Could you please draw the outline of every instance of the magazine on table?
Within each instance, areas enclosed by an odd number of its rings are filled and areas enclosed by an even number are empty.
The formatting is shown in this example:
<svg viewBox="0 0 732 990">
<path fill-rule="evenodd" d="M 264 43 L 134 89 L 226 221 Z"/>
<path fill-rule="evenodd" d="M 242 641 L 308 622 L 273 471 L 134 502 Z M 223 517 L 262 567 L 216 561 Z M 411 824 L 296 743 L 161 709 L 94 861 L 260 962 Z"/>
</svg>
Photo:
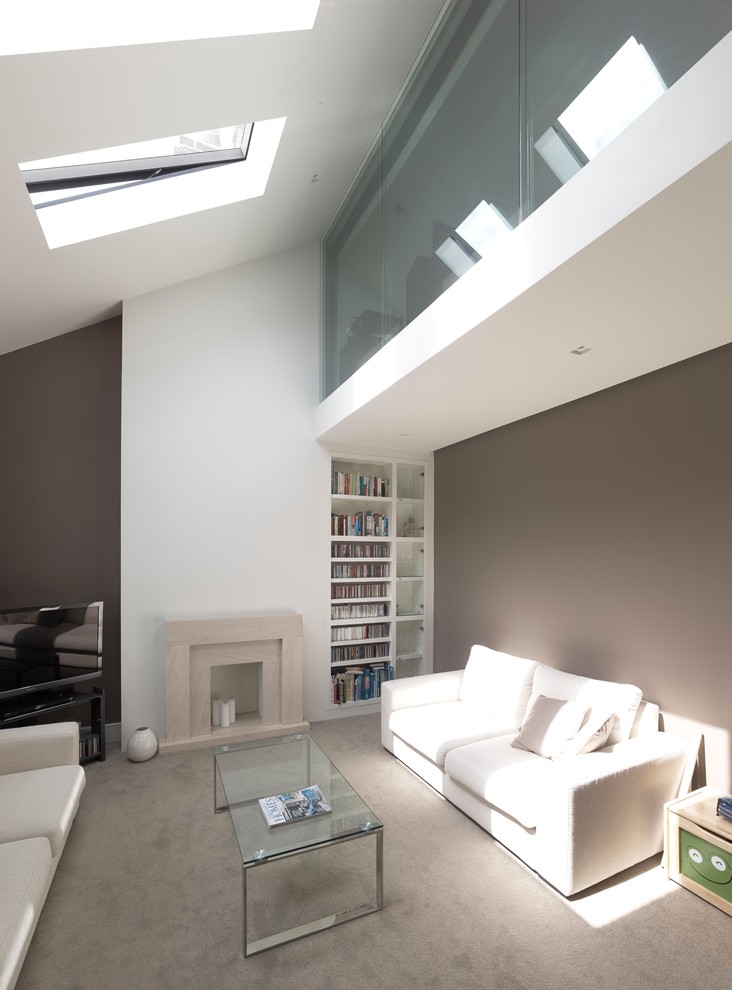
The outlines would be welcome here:
<svg viewBox="0 0 732 990">
<path fill-rule="evenodd" d="M 271 796 L 260 798 L 259 803 L 266 822 L 270 828 L 298 821 L 304 821 L 319 816 L 331 813 L 332 809 L 317 785 L 312 785 L 302 789 Z"/>
</svg>

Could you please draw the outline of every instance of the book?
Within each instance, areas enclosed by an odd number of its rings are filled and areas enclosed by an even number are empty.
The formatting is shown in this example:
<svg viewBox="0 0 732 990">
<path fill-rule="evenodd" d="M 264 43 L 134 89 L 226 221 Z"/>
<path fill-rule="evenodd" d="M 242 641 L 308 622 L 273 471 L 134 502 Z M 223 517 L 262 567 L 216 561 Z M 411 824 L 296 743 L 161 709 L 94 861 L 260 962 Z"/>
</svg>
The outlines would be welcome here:
<svg viewBox="0 0 732 990">
<path fill-rule="evenodd" d="M 259 798 L 259 804 L 266 822 L 269 828 L 309 819 L 331 813 L 332 809 L 317 785 L 311 785 L 300 790 Z"/>
</svg>

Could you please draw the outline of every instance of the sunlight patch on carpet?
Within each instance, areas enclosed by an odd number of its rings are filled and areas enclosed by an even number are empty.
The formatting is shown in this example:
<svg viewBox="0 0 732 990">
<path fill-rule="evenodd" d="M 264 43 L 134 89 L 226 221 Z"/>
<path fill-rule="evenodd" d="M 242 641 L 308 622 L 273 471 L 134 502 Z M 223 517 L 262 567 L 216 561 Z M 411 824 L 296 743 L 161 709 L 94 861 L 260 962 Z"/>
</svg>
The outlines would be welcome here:
<svg viewBox="0 0 732 990">
<path fill-rule="evenodd" d="M 592 889 L 586 895 L 580 894 L 565 903 L 592 928 L 603 928 L 679 890 L 679 886 L 667 879 L 664 871 L 656 859 L 638 866 Z"/>
</svg>

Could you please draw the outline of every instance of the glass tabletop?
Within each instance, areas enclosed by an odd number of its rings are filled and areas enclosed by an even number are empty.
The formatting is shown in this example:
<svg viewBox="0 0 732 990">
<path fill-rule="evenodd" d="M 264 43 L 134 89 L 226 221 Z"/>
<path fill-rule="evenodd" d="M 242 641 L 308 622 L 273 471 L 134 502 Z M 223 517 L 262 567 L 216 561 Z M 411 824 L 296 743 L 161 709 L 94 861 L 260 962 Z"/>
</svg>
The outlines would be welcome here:
<svg viewBox="0 0 732 990">
<path fill-rule="evenodd" d="M 219 780 L 225 796 L 225 805 L 215 807 L 230 813 L 244 866 L 253 865 L 262 861 L 382 828 L 382 824 L 329 759 L 307 733 L 217 747 L 214 753 L 215 792 Z M 269 828 L 258 799 L 305 788 L 316 784 L 332 809 L 330 813 Z"/>
</svg>

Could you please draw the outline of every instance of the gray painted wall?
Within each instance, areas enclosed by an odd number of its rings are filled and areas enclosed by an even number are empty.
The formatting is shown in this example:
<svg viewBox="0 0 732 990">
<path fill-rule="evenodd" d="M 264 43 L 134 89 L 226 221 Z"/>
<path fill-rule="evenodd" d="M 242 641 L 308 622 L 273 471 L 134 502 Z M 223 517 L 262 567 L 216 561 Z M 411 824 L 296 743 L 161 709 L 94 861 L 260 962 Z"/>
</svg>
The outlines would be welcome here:
<svg viewBox="0 0 732 990">
<path fill-rule="evenodd" d="M 732 583 L 730 572 L 732 557 L 732 344 L 621 385 L 443 449 L 435 453 L 435 671 L 463 667 L 471 643 L 478 642 L 578 673 L 635 683 L 666 712 L 709 728 L 707 750 L 708 782 L 729 789 L 729 728 L 732 721 Z M 577 360 L 595 360 L 592 352 Z"/>
<path fill-rule="evenodd" d="M 105 687 L 107 723 L 120 721 L 120 438 L 121 318 L 116 318 L 0 356 L 0 423 L 2 427 L 2 474 L 0 484 L 0 608 L 104 599 L 104 674 L 98 684 Z"/>
</svg>

